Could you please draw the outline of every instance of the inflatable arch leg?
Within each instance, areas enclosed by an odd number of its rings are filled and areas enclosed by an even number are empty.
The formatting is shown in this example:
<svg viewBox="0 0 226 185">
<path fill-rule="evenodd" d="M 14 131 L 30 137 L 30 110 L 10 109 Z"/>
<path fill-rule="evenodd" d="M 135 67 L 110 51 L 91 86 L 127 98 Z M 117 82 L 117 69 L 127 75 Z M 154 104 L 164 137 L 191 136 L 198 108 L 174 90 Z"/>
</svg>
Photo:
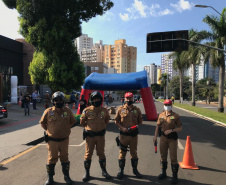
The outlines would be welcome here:
<svg viewBox="0 0 226 185">
<path fill-rule="evenodd" d="M 151 90 L 151 88 L 149 87 L 144 88 L 140 89 L 141 94 L 143 102 L 143 104 L 144 106 L 147 119 L 148 120 L 154 121 L 158 119 L 158 117 L 156 109 L 154 102 L 153 97 Z"/>
</svg>

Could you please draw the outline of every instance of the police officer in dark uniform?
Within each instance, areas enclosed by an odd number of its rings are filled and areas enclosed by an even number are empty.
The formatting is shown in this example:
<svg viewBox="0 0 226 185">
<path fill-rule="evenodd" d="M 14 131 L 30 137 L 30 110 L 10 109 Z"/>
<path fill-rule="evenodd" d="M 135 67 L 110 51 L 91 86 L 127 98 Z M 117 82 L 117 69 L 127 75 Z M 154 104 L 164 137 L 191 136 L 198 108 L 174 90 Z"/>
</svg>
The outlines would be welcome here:
<svg viewBox="0 0 226 185">
<path fill-rule="evenodd" d="M 137 169 L 138 161 L 137 151 L 138 137 L 138 127 L 137 129 L 128 131 L 128 129 L 132 127 L 137 125 L 142 124 L 142 116 L 141 112 L 139 108 L 133 105 L 134 99 L 133 95 L 130 91 L 125 94 L 125 105 L 120 106 L 116 114 L 115 120 L 115 124 L 119 127 L 120 131 L 120 145 L 119 164 L 119 168 L 120 168 L 119 172 L 117 175 L 118 180 L 123 178 L 123 173 L 125 165 L 125 158 L 127 151 L 127 147 L 130 146 L 131 161 L 133 172 L 138 178 L 142 178 L 142 176 Z"/>
<path fill-rule="evenodd" d="M 43 115 L 41 118 L 40 123 L 42 127 L 43 127 L 47 134 L 45 136 L 45 141 L 47 142 L 48 154 L 48 158 L 46 167 L 47 169 L 48 176 L 48 180 L 46 181 L 46 185 L 50 185 L 54 183 L 53 177 L 55 174 L 55 167 L 56 163 L 58 160 L 58 154 L 60 159 L 64 176 L 64 179 L 68 185 L 73 183 L 69 175 L 69 171 L 70 163 L 68 159 L 68 153 L 69 137 L 71 130 L 71 128 L 76 121 L 74 116 L 72 112 L 69 108 L 65 107 L 64 106 L 64 101 L 65 97 L 63 93 L 59 91 L 54 93 L 52 97 L 52 101 L 54 106 L 49 108 L 45 110 Z"/>
<path fill-rule="evenodd" d="M 178 175 L 177 177 L 179 166 L 177 159 L 177 155 L 178 137 L 177 132 L 179 132 L 182 130 L 182 126 L 179 115 L 172 111 L 172 102 L 169 98 L 164 101 L 164 111 L 160 114 L 158 119 L 154 138 L 153 137 L 154 142 L 157 142 L 157 136 L 159 132 L 160 134 L 160 146 L 161 164 L 162 172 L 158 177 L 158 179 L 165 179 L 167 176 L 166 172 L 167 166 L 167 158 L 168 150 L 169 150 L 171 162 L 171 166 L 173 174 L 173 177 L 171 181 L 171 184 L 177 184 L 178 180 Z"/>
<path fill-rule="evenodd" d="M 83 138 L 86 139 L 86 150 L 84 158 L 84 165 L 86 172 L 83 178 L 83 182 L 90 180 L 90 176 L 89 169 L 90 171 L 91 160 L 95 146 L 96 146 L 97 156 L 98 154 L 100 166 L 102 170 L 102 175 L 107 179 L 111 179 L 111 176 L 107 173 L 106 168 L 106 157 L 104 152 L 105 144 L 105 138 L 106 126 L 109 122 L 110 118 L 108 111 L 106 108 L 101 107 L 103 100 L 102 94 L 101 93 L 96 91 L 96 92 L 91 93 L 90 97 L 92 105 L 91 106 L 84 109 L 81 116 L 80 121 L 81 125 L 86 128 L 84 128 Z"/>
</svg>

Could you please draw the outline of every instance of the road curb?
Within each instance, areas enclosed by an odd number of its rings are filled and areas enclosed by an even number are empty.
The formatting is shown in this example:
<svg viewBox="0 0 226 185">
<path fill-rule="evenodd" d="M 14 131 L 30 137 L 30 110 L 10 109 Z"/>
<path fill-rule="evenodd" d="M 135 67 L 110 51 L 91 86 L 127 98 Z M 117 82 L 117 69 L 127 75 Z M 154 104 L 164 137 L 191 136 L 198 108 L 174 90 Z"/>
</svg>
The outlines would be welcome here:
<svg viewBox="0 0 226 185">
<path fill-rule="evenodd" d="M 226 128 L 226 124 L 224 123 L 213 119 L 202 115 L 196 113 L 182 108 L 176 106 L 172 106 L 174 107 L 182 110 L 192 114 L 196 116 L 204 119 L 212 122 L 218 125 Z M 163 103 L 162 101 L 161 103 Z"/>
</svg>

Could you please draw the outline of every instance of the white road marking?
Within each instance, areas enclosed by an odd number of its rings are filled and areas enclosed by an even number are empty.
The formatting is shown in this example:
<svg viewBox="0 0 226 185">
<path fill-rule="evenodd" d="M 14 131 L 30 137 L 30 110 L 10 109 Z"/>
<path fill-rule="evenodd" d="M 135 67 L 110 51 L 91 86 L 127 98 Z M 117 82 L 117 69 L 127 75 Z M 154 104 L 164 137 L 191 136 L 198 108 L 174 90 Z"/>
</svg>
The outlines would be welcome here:
<svg viewBox="0 0 226 185">
<path fill-rule="evenodd" d="M 179 139 L 178 140 L 178 148 L 182 150 L 184 150 L 184 148 Z"/>
<path fill-rule="evenodd" d="M 217 107 L 200 107 L 203 108 L 209 109 L 213 108 L 213 109 Z"/>
<path fill-rule="evenodd" d="M 85 142 L 84 140 L 81 144 L 77 145 L 68 145 L 70 146 L 77 147 L 81 146 L 85 144 Z M 46 144 L 37 144 L 40 145 L 48 145 Z"/>
</svg>

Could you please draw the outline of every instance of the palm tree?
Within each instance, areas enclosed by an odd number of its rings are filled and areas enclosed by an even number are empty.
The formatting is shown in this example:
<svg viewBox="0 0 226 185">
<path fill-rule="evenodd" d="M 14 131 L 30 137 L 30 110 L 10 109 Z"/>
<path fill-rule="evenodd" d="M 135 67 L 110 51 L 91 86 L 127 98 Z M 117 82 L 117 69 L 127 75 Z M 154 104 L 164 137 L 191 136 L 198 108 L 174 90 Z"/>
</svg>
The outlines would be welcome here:
<svg viewBox="0 0 226 185">
<path fill-rule="evenodd" d="M 163 73 L 163 75 L 162 73 L 159 79 L 161 82 L 161 86 L 164 87 L 164 100 L 166 97 L 166 92 L 167 80 L 167 78 L 169 83 L 169 78 L 167 76 L 168 74 L 167 73 Z"/>
<path fill-rule="evenodd" d="M 211 31 L 210 32 L 203 30 L 197 33 L 194 37 L 195 39 L 200 40 L 209 41 L 209 42 L 205 44 L 213 46 L 216 48 L 224 49 L 224 47 L 226 44 L 226 9 L 224 8 L 222 12 L 222 16 L 220 18 L 215 16 L 211 16 L 207 15 L 203 20 L 203 22 L 207 23 L 211 29 Z M 214 67 L 219 67 L 219 85 L 218 106 L 218 112 L 224 112 L 223 100 L 224 94 L 224 89 L 225 69 L 225 61 L 226 57 L 225 57 L 224 53 L 218 50 L 209 49 L 209 52 L 207 52 L 207 57 L 208 55 L 210 61 Z"/>
<path fill-rule="evenodd" d="M 196 65 L 199 65 L 202 59 L 205 64 L 207 61 L 208 56 L 207 55 L 206 48 L 201 47 L 196 45 L 190 44 L 189 47 L 188 51 L 185 51 L 184 56 L 188 60 L 190 67 L 191 65 L 192 73 L 192 101 L 191 105 L 194 106 L 195 106 L 195 85 L 196 81 L 195 74 L 195 69 Z M 189 40 L 195 41 L 196 42 L 200 42 L 201 40 L 196 37 L 196 36 L 198 32 L 192 29 L 190 30 L 189 31 Z"/>
<path fill-rule="evenodd" d="M 182 52 L 174 52 L 169 55 L 170 56 L 168 57 L 173 59 L 173 67 L 175 70 L 179 70 L 180 82 L 180 103 L 182 103 L 183 97 L 183 82 L 184 70 L 188 68 L 189 66 L 188 60 L 186 58 L 186 52 L 184 51 Z"/>
</svg>

